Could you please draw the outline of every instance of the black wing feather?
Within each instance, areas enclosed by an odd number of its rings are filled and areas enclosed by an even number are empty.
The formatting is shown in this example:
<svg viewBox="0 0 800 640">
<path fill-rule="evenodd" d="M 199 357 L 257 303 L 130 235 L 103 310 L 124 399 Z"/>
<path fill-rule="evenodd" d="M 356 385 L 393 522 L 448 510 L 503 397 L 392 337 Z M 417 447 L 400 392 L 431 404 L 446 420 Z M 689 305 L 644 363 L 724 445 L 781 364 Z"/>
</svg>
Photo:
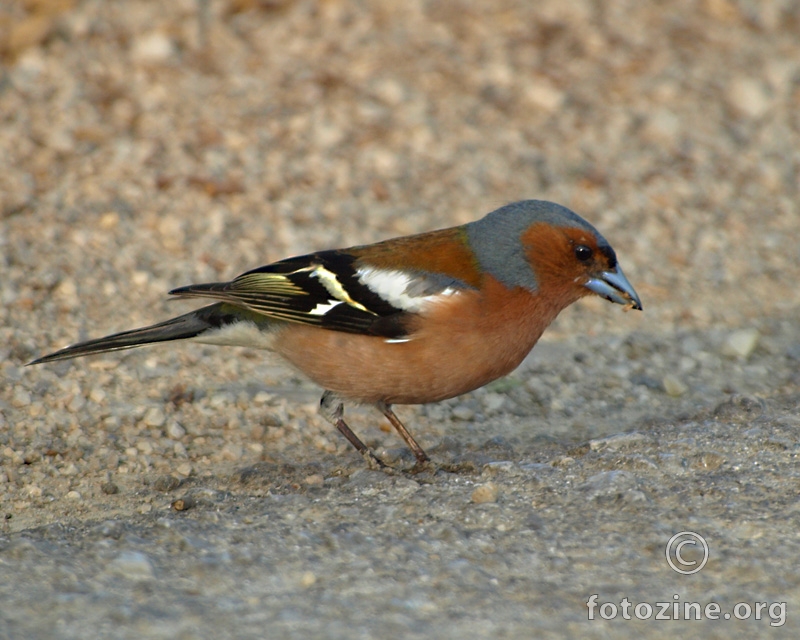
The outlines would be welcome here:
<svg viewBox="0 0 800 640">
<path fill-rule="evenodd" d="M 373 335 L 396 339 L 407 335 L 406 322 L 411 314 L 393 305 L 360 281 L 355 263 L 356 257 L 340 251 L 332 250 L 286 259 L 245 272 L 230 282 L 191 285 L 172 290 L 170 294 L 187 297 L 205 297 L 219 299 L 269 317 L 289 322 L 308 324 L 345 332 Z"/>
</svg>

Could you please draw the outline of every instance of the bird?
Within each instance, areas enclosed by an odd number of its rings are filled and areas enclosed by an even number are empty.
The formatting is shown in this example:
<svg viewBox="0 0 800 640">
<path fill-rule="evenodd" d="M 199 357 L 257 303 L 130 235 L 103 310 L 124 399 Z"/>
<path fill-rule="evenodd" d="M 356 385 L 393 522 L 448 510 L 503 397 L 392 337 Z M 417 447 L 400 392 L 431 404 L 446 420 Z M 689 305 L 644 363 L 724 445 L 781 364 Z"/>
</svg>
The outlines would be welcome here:
<svg viewBox="0 0 800 640">
<path fill-rule="evenodd" d="M 396 430 L 416 458 L 415 468 L 430 463 L 430 458 L 393 411 L 393 405 L 433 403 L 465 394 L 513 371 L 533 348 L 546 328 L 562 310 L 586 295 L 595 295 L 630 309 L 642 310 L 641 300 L 624 274 L 611 245 L 591 224 L 565 206 L 541 200 L 525 200 L 504 205 L 481 218 L 463 225 L 341 249 L 324 250 L 282 260 L 247 271 L 230 281 L 181 286 L 168 292 L 176 297 L 212 299 L 214 303 L 156 324 L 74 344 L 31 361 L 32 365 L 177 340 L 189 340 L 207 344 L 254 347 L 271 351 L 324 389 L 318 410 L 372 466 L 386 468 L 386 464 L 367 447 L 343 419 L 345 402 L 376 406 Z"/>
</svg>

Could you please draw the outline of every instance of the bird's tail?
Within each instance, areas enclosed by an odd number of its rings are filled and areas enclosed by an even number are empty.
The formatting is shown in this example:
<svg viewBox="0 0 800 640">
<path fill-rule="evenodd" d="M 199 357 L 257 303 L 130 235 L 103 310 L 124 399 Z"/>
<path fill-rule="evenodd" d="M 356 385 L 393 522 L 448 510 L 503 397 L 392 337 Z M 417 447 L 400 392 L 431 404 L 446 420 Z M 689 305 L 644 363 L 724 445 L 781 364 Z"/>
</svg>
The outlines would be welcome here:
<svg viewBox="0 0 800 640">
<path fill-rule="evenodd" d="M 233 313 L 229 305 L 218 303 L 191 312 L 154 325 L 122 332 L 72 345 L 34 360 L 27 364 L 32 365 L 119 350 L 129 349 L 143 345 L 197 337 L 208 331 L 221 328 L 238 320 L 239 316 Z"/>
</svg>

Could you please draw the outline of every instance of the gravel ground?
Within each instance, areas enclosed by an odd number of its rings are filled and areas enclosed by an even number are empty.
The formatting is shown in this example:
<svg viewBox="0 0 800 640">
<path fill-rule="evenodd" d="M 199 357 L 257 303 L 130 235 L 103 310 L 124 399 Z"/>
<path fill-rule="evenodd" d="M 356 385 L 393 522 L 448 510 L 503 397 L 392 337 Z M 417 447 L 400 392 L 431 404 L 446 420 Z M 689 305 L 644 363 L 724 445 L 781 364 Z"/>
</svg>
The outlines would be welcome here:
<svg viewBox="0 0 800 640">
<path fill-rule="evenodd" d="M 800 6 L 792 0 L 489 2 L 226 0 L 136 1 L 25 0 L 0 5 L 0 531 L 0 638 L 491 638 L 796 637 L 800 631 L 800 501 L 800 327 L 800 38 Z M 222 279 L 281 257 L 467 222 L 502 204 L 524 198 L 554 199 L 586 216 L 612 243 L 646 310 L 627 314 L 599 299 L 582 301 L 563 313 L 523 365 L 507 378 L 451 402 L 397 409 L 424 447 L 452 472 L 371 472 L 338 434 L 315 413 L 320 391 L 255 350 L 173 345 L 25 369 L 28 360 L 71 342 L 153 322 L 191 307 L 164 299 L 172 286 Z M 399 470 L 414 462 L 395 435 L 369 409 L 349 410 L 354 430 Z M 711 554 L 702 571 L 685 576 L 669 568 L 664 551 L 672 535 L 689 530 L 704 536 Z M 670 622 L 656 620 L 657 602 L 716 604 L 731 619 Z M 684 557 L 700 561 L 695 545 L 684 548 Z M 593 622 L 586 603 L 597 594 Z"/>
</svg>

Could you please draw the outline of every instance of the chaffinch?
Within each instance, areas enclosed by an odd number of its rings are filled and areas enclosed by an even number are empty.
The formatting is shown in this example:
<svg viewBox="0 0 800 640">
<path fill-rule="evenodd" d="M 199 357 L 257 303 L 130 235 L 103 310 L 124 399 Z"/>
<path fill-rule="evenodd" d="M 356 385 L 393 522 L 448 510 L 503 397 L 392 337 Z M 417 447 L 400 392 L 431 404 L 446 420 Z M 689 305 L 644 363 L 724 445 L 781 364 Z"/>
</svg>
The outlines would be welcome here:
<svg viewBox="0 0 800 640">
<path fill-rule="evenodd" d="M 35 364 L 180 339 L 212 344 L 256 347 L 273 351 L 325 389 L 319 410 L 370 463 L 384 465 L 351 430 L 343 419 L 343 400 L 376 405 L 404 439 L 420 465 L 430 460 L 393 412 L 390 405 L 428 403 L 451 398 L 483 386 L 515 369 L 561 310 L 582 297 L 592 293 L 629 308 L 642 309 L 640 299 L 624 275 L 611 246 L 590 224 L 564 206 L 530 199 L 501 207 L 479 220 L 461 226 L 344 249 L 322 251 L 280 261 L 248 271 L 229 282 L 189 285 L 169 291 L 174 296 L 212 298 L 219 302 L 163 322 L 70 346 L 29 363 Z"/>
</svg>

